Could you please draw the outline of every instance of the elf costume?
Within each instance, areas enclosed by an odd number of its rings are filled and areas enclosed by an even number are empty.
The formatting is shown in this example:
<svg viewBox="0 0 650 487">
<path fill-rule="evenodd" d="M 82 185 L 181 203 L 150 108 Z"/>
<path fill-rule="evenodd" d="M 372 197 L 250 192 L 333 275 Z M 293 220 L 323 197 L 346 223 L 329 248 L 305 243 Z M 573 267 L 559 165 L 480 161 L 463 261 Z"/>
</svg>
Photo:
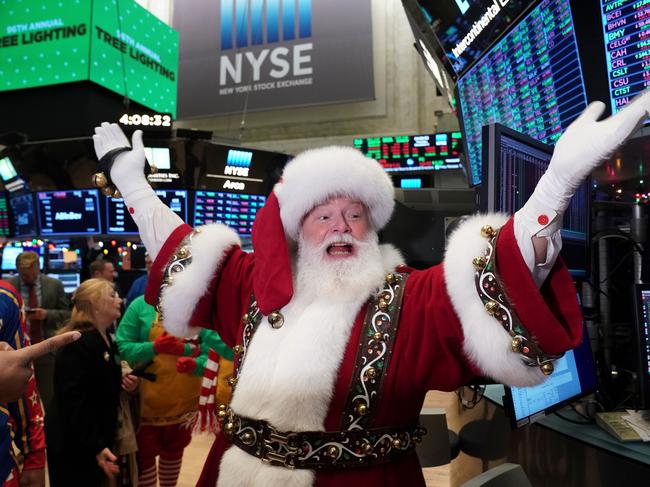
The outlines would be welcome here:
<svg viewBox="0 0 650 487">
<path fill-rule="evenodd" d="M 143 487 L 150 485 L 155 486 L 157 476 L 161 486 L 175 486 L 180 469 L 184 448 L 189 444 L 194 423 L 198 420 L 197 415 L 201 382 L 209 350 L 213 349 L 221 358 L 223 386 L 216 389 L 226 401 L 229 389 L 224 379 L 231 373 L 233 352 L 223 343 L 216 332 L 203 328 L 196 336 L 182 340 L 167 334 L 159 321 L 155 309 L 146 303 L 143 296 L 135 299 L 129 306 L 118 327 L 116 340 L 121 357 L 134 369 L 146 366 L 146 373 L 155 375 L 155 381 L 144 380 L 141 387 L 142 404 L 139 430 L 137 436 L 140 471 L 139 485 Z M 156 457 L 160 458 L 156 470 Z"/>
</svg>

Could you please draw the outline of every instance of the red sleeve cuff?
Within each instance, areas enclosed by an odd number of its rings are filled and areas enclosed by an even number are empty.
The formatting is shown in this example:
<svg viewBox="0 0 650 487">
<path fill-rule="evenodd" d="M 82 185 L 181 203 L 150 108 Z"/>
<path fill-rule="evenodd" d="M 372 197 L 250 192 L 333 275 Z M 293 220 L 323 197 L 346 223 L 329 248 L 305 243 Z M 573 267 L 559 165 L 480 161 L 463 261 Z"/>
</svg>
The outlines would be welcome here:
<svg viewBox="0 0 650 487">
<path fill-rule="evenodd" d="M 25 470 L 31 470 L 40 469 L 45 467 L 46 460 L 45 449 L 40 449 L 42 450 L 33 451 L 26 456 L 23 468 Z"/>
<path fill-rule="evenodd" d="M 555 355 L 576 347 L 580 341 L 582 333 L 582 316 L 576 296 L 576 290 L 571 277 L 562 259 L 558 258 L 540 291 L 538 289 L 522 256 L 514 234 L 514 221 L 512 217 L 501 229 L 496 247 L 497 265 L 507 295 L 521 322 L 532 335 L 545 353 Z"/>
<path fill-rule="evenodd" d="M 175 229 L 167 239 L 160 250 L 151 268 L 145 292 L 145 301 L 153 306 L 157 305 L 161 285 L 164 277 L 164 273 L 174 253 L 185 237 L 192 232 L 192 227 L 186 224 L 182 224 Z"/>
</svg>

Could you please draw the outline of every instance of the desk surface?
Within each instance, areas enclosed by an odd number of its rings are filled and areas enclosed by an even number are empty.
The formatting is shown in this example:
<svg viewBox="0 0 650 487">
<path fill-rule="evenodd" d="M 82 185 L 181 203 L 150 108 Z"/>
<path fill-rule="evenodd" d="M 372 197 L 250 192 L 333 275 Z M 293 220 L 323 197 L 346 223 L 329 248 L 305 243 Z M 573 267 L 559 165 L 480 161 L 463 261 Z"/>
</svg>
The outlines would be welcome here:
<svg viewBox="0 0 650 487">
<path fill-rule="evenodd" d="M 650 443 L 636 442 L 621 442 L 595 424 L 575 424 L 564 420 L 554 414 L 538 419 L 535 423 L 580 441 L 639 462 L 650 466 Z M 500 384 L 486 386 L 485 397 L 503 407 L 504 386 Z M 569 408 L 562 409 L 562 415 L 578 421 L 582 419 Z"/>
</svg>

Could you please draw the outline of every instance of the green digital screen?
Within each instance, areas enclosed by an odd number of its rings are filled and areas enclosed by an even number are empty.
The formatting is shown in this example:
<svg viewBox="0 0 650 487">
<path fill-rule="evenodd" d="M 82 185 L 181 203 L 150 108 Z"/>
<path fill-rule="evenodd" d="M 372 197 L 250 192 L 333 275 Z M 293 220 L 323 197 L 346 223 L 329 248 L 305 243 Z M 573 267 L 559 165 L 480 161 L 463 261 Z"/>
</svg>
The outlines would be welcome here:
<svg viewBox="0 0 650 487">
<path fill-rule="evenodd" d="M 120 94 L 126 94 L 128 98 L 162 113 L 176 114 L 177 77 L 178 71 L 178 33 L 151 14 L 132 0 L 94 0 L 91 51 L 90 80 Z"/>
<path fill-rule="evenodd" d="M 5 91 L 79 81 L 90 80 L 158 112 L 176 114 L 178 62 L 178 33 L 132 0 L 0 0 L 0 91 Z"/>
<path fill-rule="evenodd" d="M 91 0 L 60 0 L 56 1 L 36 0 L 0 0 L 0 91 L 19 89 L 84 80 L 88 79 L 88 65 L 90 38 L 90 25 Z"/>
</svg>

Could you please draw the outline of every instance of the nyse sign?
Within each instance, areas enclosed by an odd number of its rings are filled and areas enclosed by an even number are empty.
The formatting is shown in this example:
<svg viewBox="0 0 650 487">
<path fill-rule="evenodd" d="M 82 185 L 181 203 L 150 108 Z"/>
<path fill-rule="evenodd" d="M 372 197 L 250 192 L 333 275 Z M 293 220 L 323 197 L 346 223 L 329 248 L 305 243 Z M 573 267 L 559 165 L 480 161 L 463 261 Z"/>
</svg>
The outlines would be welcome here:
<svg viewBox="0 0 650 487">
<path fill-rule="evenodd" d="M 326 1 L 310 0 L 195 0 L 198 7 L 190 9 L 177 7 L 174 14 L 174 26 L 180 33 L 181 59 L 179 79 L 179 114 L 184 117 L 203 116 L 241 111 L 244 107 L 250 111 L 314 104 L 374 99 L 372 51 L 372 32 L 370 0 L 330 0 Z"/>
</svg>

